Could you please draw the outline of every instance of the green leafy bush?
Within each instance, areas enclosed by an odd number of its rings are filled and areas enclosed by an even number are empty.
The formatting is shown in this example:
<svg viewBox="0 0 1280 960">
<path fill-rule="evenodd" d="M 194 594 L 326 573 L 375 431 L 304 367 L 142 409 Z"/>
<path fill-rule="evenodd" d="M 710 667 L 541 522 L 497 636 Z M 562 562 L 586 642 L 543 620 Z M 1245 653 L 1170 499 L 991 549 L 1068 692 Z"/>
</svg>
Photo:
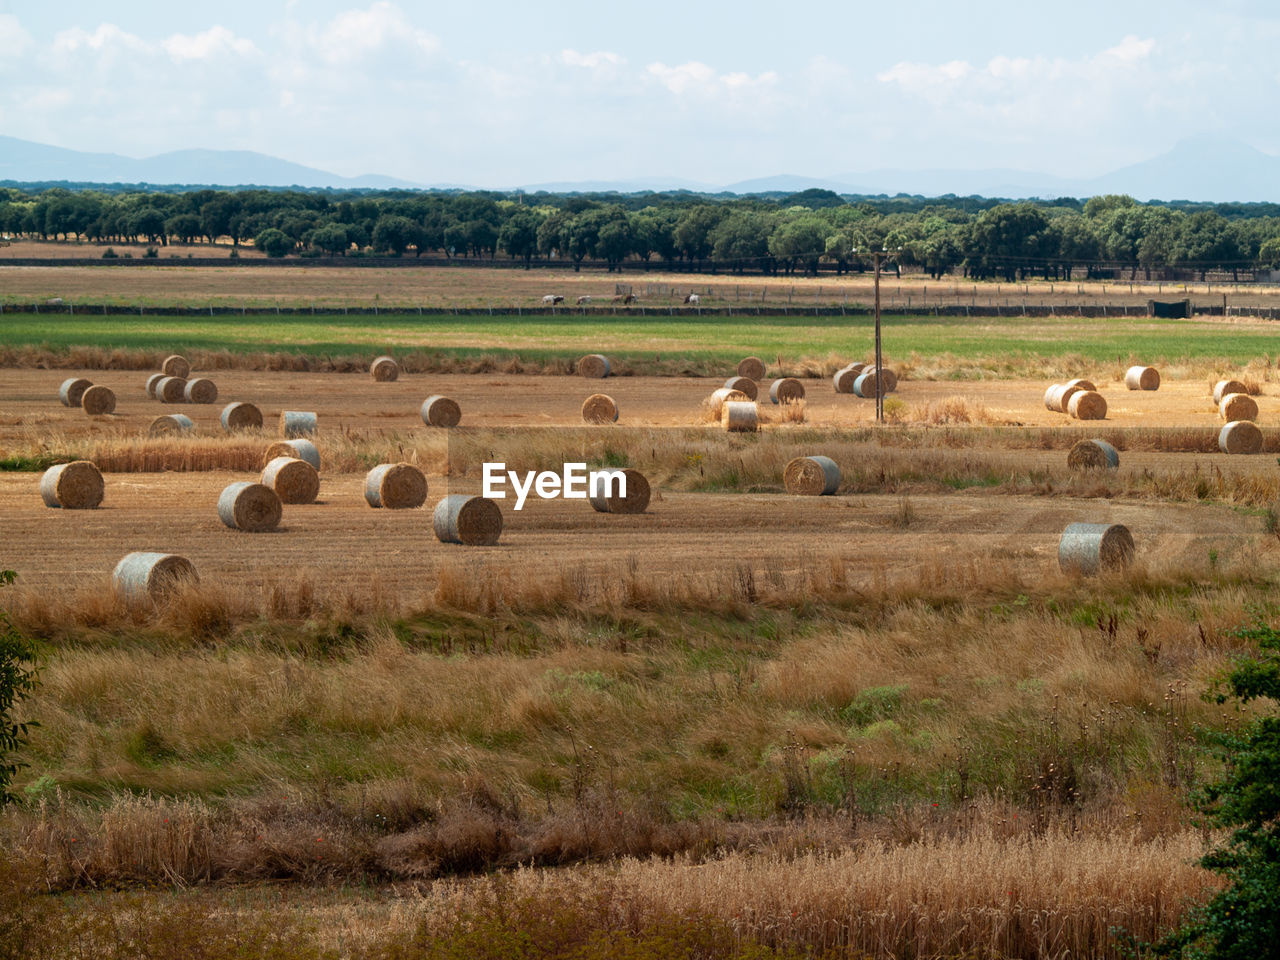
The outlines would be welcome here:
<svg viewBox="0 0 1280 960">
<path fill-rule="evenodd" d="M 1210 825 L 1231 831 L 1225 842 L 1203 858 L 1200 864 L 1223 877 L 1228 885 L 1193 915 L 1192 919 L 1153 948 L 1155 956 L 1202 960 L 1250 960 L 1280 956 L 1280 716 L 1273 712 L 1250 723 L 1241 733 L 1219 735 L 1217 745 L 1227 765 L 1223 775 L 1204 789 L 1196 803 Z M 1280 630 L 1261 624 L 1237 631 L 1237 637 L 1257 643 L 1259 654 L 1240 659 L 1224 678 L 1216 696 L 1217 702 L 1266 700 L 1280 705 Z"/>
<path fill-rule="evenodd" d="M 16 705 L 34 690 L 36 682 L 36 651 L 33 644 L 14 630 L 4 613 L 0 611 L 0 806 L 14 799 L 9 789 L 15 775 L 24 765 L 12 757 L 25 741 L 33 722 L 19 722 L 13 718 Z M 10 584 L 17 578 L 13 570 L 0 570 L 0 586 Z"/>
</svg>

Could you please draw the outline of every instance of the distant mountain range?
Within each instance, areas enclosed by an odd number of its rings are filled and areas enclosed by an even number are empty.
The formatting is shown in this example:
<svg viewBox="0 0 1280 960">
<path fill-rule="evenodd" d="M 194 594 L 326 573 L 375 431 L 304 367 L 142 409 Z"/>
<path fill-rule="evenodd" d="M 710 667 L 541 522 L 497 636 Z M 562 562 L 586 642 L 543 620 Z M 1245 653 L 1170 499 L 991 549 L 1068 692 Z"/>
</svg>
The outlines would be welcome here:
<svg viewBox="0 0 1280 960">
<path fill-rule="evenodd" d="M 504 188 L 538 192 L 600 192 L 689 191 L 707 193 L 792 193 L 811 188 L 826 188 L 845 195 L 907 194 L 1031 198 L 1127 193 L 1141 200 L 1265 201 L 1280 202 L 1280 159 L 1238 141 L 1197 138 L 1180 141 L 1171 151 L 1098 177 L 1074 179 L 1012 169 L 879 169 L 820 177 L 780 175 L 721 185 L 671 177 L 533 183 Z M 279 186 L 387 189 L 477 189 L 471 185 L 409 181 L 381 175 L 347 177 L 251 151 L 183 150 L 137 159 L 117 154 L 83 152 L 0 136 L 0 181 L 152 184 L 156 185 Z"/>
<path fill-rule="evenodd" d="M 386 176 L 372 175 L 349 178 L 256 152 L 196 149 L 175 151 L 141 159 L 130 158 L 119 154 L 82 152 L 0 135 L 0 179 L 24 182 L 60 181 L 102 183 L 143 183 L 161 185 L 194 184 L 232 186 L 248 185 L 387 189 L 400 187 L 411 188 L 418 185 Z"/>
</svg>

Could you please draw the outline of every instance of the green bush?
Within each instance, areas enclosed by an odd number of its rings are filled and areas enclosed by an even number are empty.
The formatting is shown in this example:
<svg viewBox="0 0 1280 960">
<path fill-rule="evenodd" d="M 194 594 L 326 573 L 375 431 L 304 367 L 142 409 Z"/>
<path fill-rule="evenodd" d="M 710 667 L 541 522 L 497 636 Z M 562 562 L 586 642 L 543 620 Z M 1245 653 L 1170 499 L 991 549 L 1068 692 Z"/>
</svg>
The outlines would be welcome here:
<svg viewBox="0 0 1280 960">
<path fill-rule="evenodd" d="M 281 258 L 287 255 L 295 245 L 293 239 L 277 228 L 267 228 L 257 235 L 254 242 L 256 248 L 272 258 Z"/>
<path fill-rule="evenodd" d="M 1216 742 L 1225 762 L 1225 773 L 1198 795 L 1197 806 L 1211 826 L 1231 830 L 1225 842 L 1202 859 L 1200 864 L 1225 878 L 1228 886 L 1192 915 L 1192 919 L 1152 948 L 1156 956 L 1201 960 L 1246 960 L 1280 956 L 1280 717 L 1273 712 L 1250 723 L 1240 734 L 1219 734 Z M 1224 678 L 1215 699 L 1221 704 L 1230 699 L 1245 703 L 1261 699 L 1280 705 L 1280 630 L 1261 624 L 1235 632 L 1239 638 L 1256 642 L 1259 654 L 1238 660 Z"/>
<path fill-rule="evenodd" d="M 15 630 L 4 614 L 0 611 L 0 805 L 15 799 L 8 789 L 16 773 L 25 765 L 15 759 L 13 755 L 26 740 L 32 722 L 20 722 L 14 719 L 14 708 L 34 690 L 36 682 L 36 651 L 34 645 Z M 13 570 L 0 570 L 0 585 L 10 584 L 17 578 Z"/>
</svg>

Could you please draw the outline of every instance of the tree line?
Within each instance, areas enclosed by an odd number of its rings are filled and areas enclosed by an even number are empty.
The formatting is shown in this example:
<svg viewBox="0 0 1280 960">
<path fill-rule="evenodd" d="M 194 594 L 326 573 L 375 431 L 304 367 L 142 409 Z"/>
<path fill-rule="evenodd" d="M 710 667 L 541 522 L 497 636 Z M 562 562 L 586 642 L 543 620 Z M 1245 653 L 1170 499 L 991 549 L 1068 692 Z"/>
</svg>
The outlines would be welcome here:
<svg viewBox="0 0 1280 960">
<path fill-rule="evenodd" d="M 845 198 L 824 189 L 795 194 L 751 196 L 689 194 L 571 195 L 468 192 L 233 190 L 115 191 L 55 187 L 39 190 L 0 187 L 0 231 L 10 237 L 150 244 L 231 242 L 233 249 L 248 242 L 272 257 L 375 256 L 509 259 L 529 267 L 535 259 L 604 262 L 611 271 L 633 262 L 741 273 L 786 274 L 866 270 L 870 251 L 885 251 L 889 268 L 977 279 L 1071 278 L 1124 275 L 1152 279 L 1230 271 L 1280 268 L 1280 208 L 1273 204 L 1141 203 L 1122 195 L 1019 202 L 949 197 Z"/>
</svg>

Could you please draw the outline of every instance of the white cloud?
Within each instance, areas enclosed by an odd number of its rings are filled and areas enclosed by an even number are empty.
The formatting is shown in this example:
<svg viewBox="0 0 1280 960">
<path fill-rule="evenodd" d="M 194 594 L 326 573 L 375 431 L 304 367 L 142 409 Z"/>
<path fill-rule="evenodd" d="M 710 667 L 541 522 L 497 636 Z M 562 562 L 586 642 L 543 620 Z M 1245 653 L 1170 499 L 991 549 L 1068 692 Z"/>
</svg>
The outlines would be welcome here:
<svg viewBox="0 0 1280 960">
<path fill-rule="evenodd" d="M 908 92 L 927 96 L 939 90 L 953 89 L 956 84 L 972 74 L 974 68 L 967 61 L 954 60 L 935 65 L 903 61 L 876 75 L 876 79 L 882 83 L 894 84 Z"/>
<path fill-rule="evenodd" d="M 394 45 L 406 46 L 419 55 L 435 54 L 441 46 L 438 38 L 428 32 L 414 27 L 399 8 L 386 0 L 380 0 L 366 9 L 345 11 L 334 18 L 321 30 L 311 30 L 311 43 L 324 59 L 331 64 L 347 63 L 364 58 Z"/>
<path fill-rule="evenodd" d="M 216 25 L 195 35 L 174 34 L 162 41 L 163 48 L 175 62 L 208 60 L 220 56 L 233 55 L 243 57 L 258 53 L 257 48 L 251 40 L 236 35 L 220 25 Z"/>
<path fill-rule="evenodd" d="M 937 64 L 902 61 L 875 76 L 879 82 L 897 87 L 908 94 L 934 100 L 954 95 L 969 96 L 979 92 L 987 96 L 1021 98 L 1035 94 L 1038 89 L 1053 83 L 1105 83 L 1114 81 L 1116 67 L 1136 67 L 1148 61 L 1156 45 L 1154 39 L 1143 39 L 1130 35 L 1116 45 L 1093 55 L 1075 59 L 1062 58 L 994 56 L 979 68 L 964 60 L 953 60 Z"/>
<path fill-rule="evenodd" d="M 141 52 L 150 49 L 150 45 L 136 35 L 126 32 L 114 24 L 102 23 L 91 33 L 78 26 L 59 32 L 54 39 L 53 48 L 57 53 L 75 53 L 86 51 L 101 53 L 111 53 L 117 51 Z"/>
<path fill-rule="evenodd" d="M 17 17 L 11 14 L 0 14 L 0 51 L 4 51 L 5 59 L 23 55 L 33 42 L 31 36 L 22 26 Z"/>
<path fill-rule="evenodd" d="M 661 62 L 650 63 L 646 69 L 647 75 L 679 98 L 692 94 L 704 97 L 714 97 L 729 93 L 754 93 L 763 95 L 776 86 L 779 78 L 775 71 L 767 71 L 755 76 L 742 72 L 720 74 L 708 64 L 698 61 L 690 61 L 673 67 Z"/>
<path fill-rule="evenodd" d="M 1119 44 L 1104 51 L 1103 55 L 1130 63 L 1145 59 L 1151 54 L 1155 47 L 1155 39 L 1149 38 L 1144 40 L 1132 35 L 1127 35 Z"/>
<path fill-rule="evenodd" d="M 647 72 L 671 92 L 679 96 L 691 89 L 705 89 L 715 80 L 715 71 L 705 63 L 693 61 L 674 67 L 670 67 L 658 61 L 647 66 Z"/>
<path fill-rule="evenodd" d="M 618 54 L 606 51 L 600 51 L 584 54 L 571 49 L 563 49 L 560 55 L 560 62 L 567 66 L 597 69 L 604 66 L 613 67 L 618 67 L 626 64 L 626 59 Z"/>
</svg>

